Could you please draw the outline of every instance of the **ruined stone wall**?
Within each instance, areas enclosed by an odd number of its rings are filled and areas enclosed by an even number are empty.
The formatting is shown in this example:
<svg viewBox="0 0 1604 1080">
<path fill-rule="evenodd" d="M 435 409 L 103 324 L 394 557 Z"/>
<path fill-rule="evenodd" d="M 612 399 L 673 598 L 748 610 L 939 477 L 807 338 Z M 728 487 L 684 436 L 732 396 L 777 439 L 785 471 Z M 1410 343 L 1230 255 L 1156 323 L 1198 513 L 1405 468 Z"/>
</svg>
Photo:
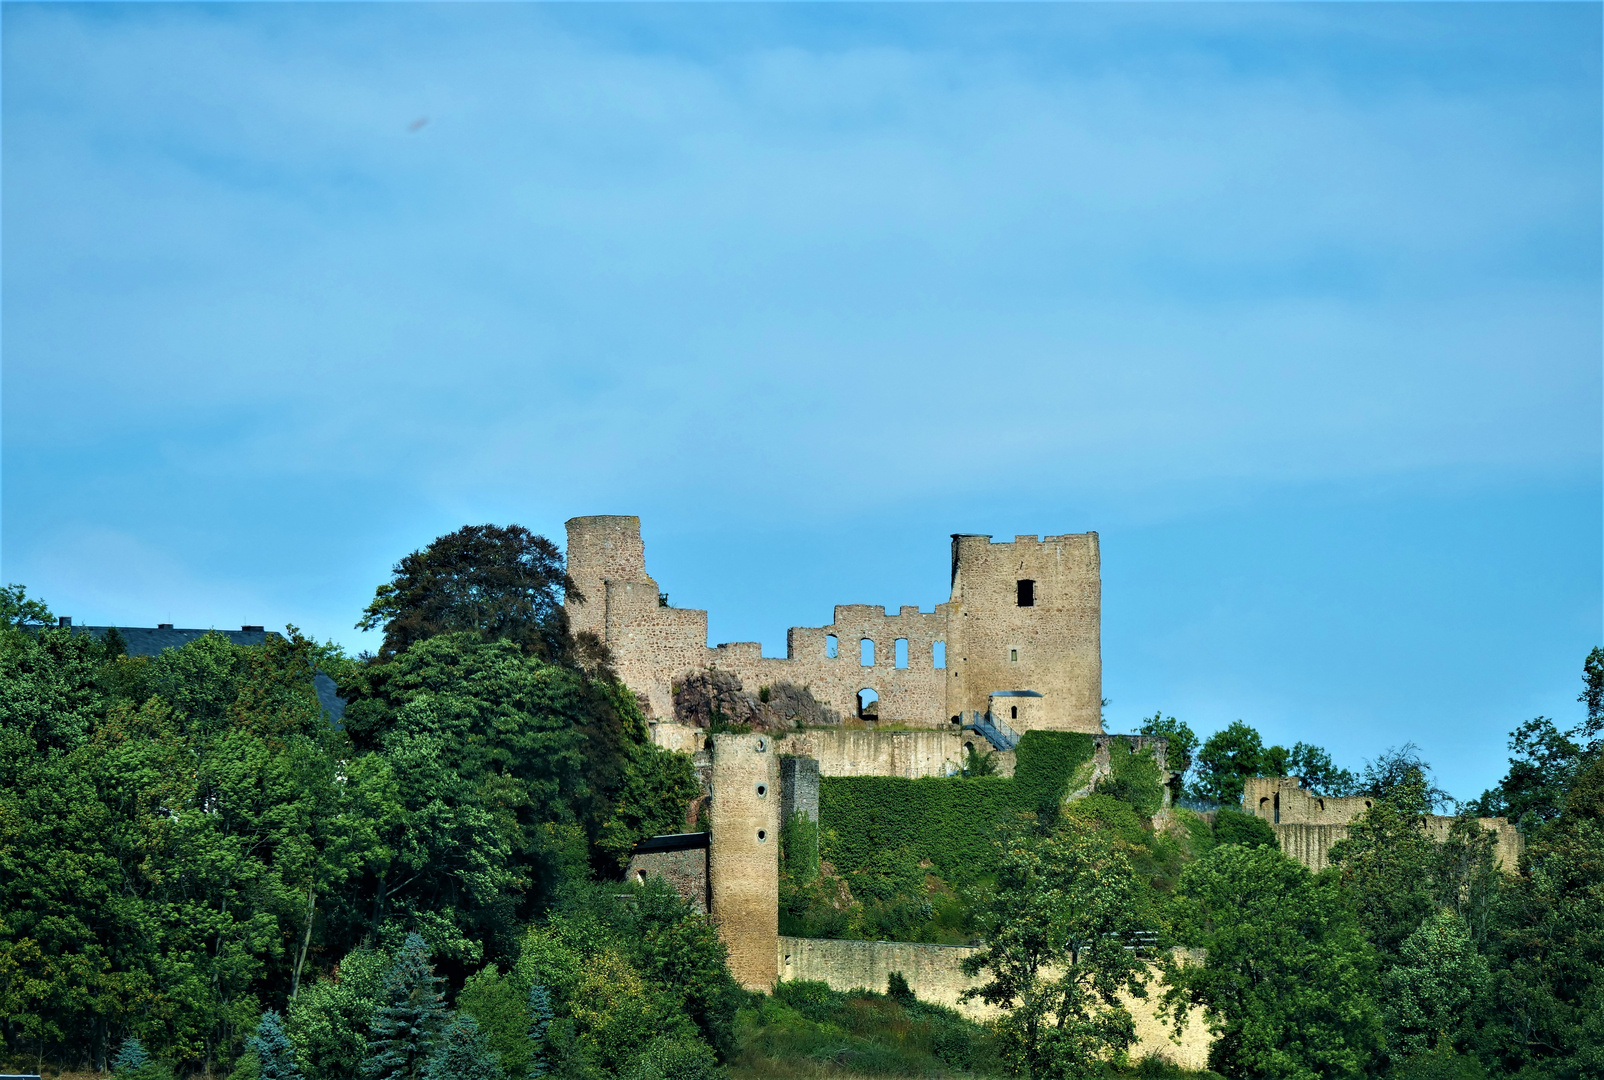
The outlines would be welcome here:
<svg viewBox="0 0 1604 1080">
<path fill-rule="evenodd" d="M 807 756 L 786 755 L 780 757 L 781 822 L 782 826 L 800 813 L 816 824 L 819 819 L 820 768 L 817 760 Z"/>
<path fill-rule="evenodd" d="M 693 673 L 718 669 L 737 677 L 748 694 L 785 682 L 804 688 L 844 718 L 857 717 L 860 691 L 873 690 L 879 722 L 942 729 L 959 712 L 986 712 L 996 690 L 1035 690 L 1042 698 L 1006 698 L 1000 714 L 1016 731 L 1043 729 L 1100 732 L 1100 591 L 1097 534 L 1015 538 L 1015 542 L 992 544 L 988 537 L 955 536 L 952 599 L 928 612 L 904 605 L 894 615 L 875 605 L 837 605 L 829 626 L 791 628 L 785 658 L 764 657 L 759 643 L 739 642 L 707 647 L 707 612 L 664 606 L 658 583 L 647 574 L 638 518 L 627 516 L 576 517 L 568 522 L 568 571 L 586 599 L 566 604 L 573 629 L 597 633 L 612 650 L 620 677 L 641 697 L 654 721 L 673 720 L 673 685 Z M 1025 577 L 1035 582 L 1033 606 L 1018 606 L 1017 582 Z M 873 643 L 872 664 L 862 664 L 864 640 Z M 937 645 L 944 647 L 945 667 L 935 667 Z M 897 664 L 899 641 L 905 644 L 903 665 Z"/>
<path fill-rule="evenodd" d="M 626 880 L 643 883 L 653 877 L 661 877 L 698 913 L 706 914 L 709 910 L 709 851 L 706 845 L 675 850 L 655 851 L 633 854 L 626 870 Z"/>
<path fill-rule="evenodd" d="M 949 730 L 907 731 L 874 731 L 850 728 L 809 730 L 778 737 L 775 742 L 781 753 L 816 758 L 822 776 L 895 776 L 916 777 L 949 775 L 961 768 L 965 742 L 979 738 L 971 733 L 961 733 L 949 726 Z"/>
<path fill-rule="evenodd" d="M 987 711 L 993 693 L 1006 690 L 1034 690 L 1043 697 L 1006 699 L 1007 707 L 1020 709 L 1017 719 L 1003 716 L 1016 731 L 1041 729 L 1101 733 L 1100 562 L 1097 533 L 1043 537 L 1020 536 L 1010 543 L 993 543 L 988 536 L 961 535 L 953 536 L 953 581 L 948 613 L 947 713 Z M 1033 581 L 1033 605 L 1020 606 L 1018 582 Z"/>
<path fill-rule="evenodd" d="M 1306 790 L 1298 777 L 1258 777 L 1245 780 L 1242 809 L 1272 824 L 1283 852 L 1317 872 L 1328 865 L 1331 846 L 1348 836 L 1350 825 L 1372 807 L 1374 799 L 1366 796 L 1334 797 L 1316 795 Z M 1509 872 L 1516 870 L 1524 841 L 1516 829 L 1504 818 L 1477 818 L 1480 828 L 1495 834 L 1495 858 L 1499 867 Z M 1439 843 L 1447 839 L 1456 819 L 1450 816 L 1429 815 L 1424 822 L 1425 832 Z"/>
<path fill-rule="evenodd" d="M 767 735 L 713 735 L 709 870 L 713 917 L 727 948 L 729 968 L 735 980 L 748 989 L 768 990 L 775 980 L 778 931 L 779 771 L 772 741 Z"/>
<path fill-rule="evenodd" d="M 960 994 L 983 980 L 963 975 L 961 961 L 980 950 L 972 947 L 906 943 L 833 940 L 784 937 L 778 939 L 778 968 L 781 978 L 788 981 L 821 981 L 840 991 L 863 989 L 885 992 L 891 972 L 901 972 L 918 999 L 948 1006 L 976 1020 L 993 1019 L 1001 1011 L 977 1000 L 961 1001 Z M 1193 1013 L 1178 1045 L 1169 1038 L 1169 1027 L 1156 1017 L 1157 995 L 1152 987 L 1146 1000 L 1122 996 L 1121 1000 L 1135 1019 L 1138 1041 L 1130 1056 L 1138 1059 L 1152 1052 L 1186 1069 L 1206 1068 L 1210 1037 L 1199 1013 Z"/>
<path fill-rule="evenodd" d="M 662 606 L 659 584 L 647 574 L 638 517 L 622 516 L 576 517 L 567 523 L 568 572 L 586 599 L 566 604 L 573 630 L 595 632 L 611 648 L 620 678 L 645 701 L 654 720 L 672 720 L 673 684 L 693 672 L 715 669 L 734 674 L 749 693 L 784 681 L 808 688 L 815 698 L 845 717 L 856 717 L 860 690 L 875 690 L 880 721 L 936 727 L 947 722 L 945 672 L 934 667 L 935 643 L 945 642 L 947 622 L 944 604 L 929 613 L 904 605 L 895 616 L 874 605 L 837 605 L 831 625 L 789 630 L 786 658 L 764 657 L 758 642 L 734 642 L 708 648 L 706 611 Z M 872 666 L 861 664 L 863 639 L 874 642 Z M 906 641 L 906 665 L 897 666 L 897 641 Z M 837 639 L 837 656 L 827 656 L 827 638 Z"/>
</svg>

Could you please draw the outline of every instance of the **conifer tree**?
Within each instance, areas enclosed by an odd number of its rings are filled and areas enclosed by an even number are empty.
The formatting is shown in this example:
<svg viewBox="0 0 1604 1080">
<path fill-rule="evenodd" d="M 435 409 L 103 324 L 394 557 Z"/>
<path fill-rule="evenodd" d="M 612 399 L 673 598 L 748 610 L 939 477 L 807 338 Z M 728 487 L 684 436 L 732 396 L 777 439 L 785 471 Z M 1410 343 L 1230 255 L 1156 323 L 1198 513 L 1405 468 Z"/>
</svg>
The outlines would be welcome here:
<svg viewBox="0 0 1604 1080">
<path fill-rule="evenodd" d="M 267 1010 L 261 1017 L 255 1035 L 248 1040 L 248 1047 L 256 1053 L 259 1064 L 259 1080 L 302 1080 L 302 1075 L 296 1067 L 293 1047 L 286 1034 L 281 1016 L 276 1010 Z"/>
<path fill-rule="evenodd" d="M 472 1015 L 460 1012 L 454 1014 L 442 1033 L 423 1073 L 423 1080 L 503 1080 L 504 1072 Z"/>
<path fill-rule="evenodd" d="M 139 1039 L 131 1036 L 125 1039 L 113 1060 L 112 1065 L 114 1075 L 122 1076 L 140 1069 L 149 1064 L 151 1059 Z"/>
<path fill-rule="evenodd" d="M 384 998 L 388 1003 L 379 1009 L 371 1023 L 367 1057 L 362 1066 L 363 1075 L 371 1080 L 415 1080 L 420 1077 L 434 1047 L 435 1037 L 444 1019 L 443 996 L 438 988 L 443 980 L 434 974 L 428 959 L 427 945 L 419 934 L 410 933 L 385 980 Z"/>
<path fill-rule="evenodd" d="M 547 1034 L 553 1015 L 548 991 L 541 983 L 533 983 L 530 988 L 528 996 L 528 1009 L 531 1020 L 529 1035 L 532 1050 L 528 1074 L 531 1080 L 540 1080 L 548 1073 L 547 1048 Z"/>
</svg>

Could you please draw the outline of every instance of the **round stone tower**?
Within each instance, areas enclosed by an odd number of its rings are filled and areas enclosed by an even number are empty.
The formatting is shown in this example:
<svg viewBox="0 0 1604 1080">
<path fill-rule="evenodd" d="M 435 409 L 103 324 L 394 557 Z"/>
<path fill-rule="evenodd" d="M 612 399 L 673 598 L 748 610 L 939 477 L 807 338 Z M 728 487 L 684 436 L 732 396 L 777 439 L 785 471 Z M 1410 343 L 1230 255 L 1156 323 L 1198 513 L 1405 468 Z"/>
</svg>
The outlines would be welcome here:
<svg viewBox="0 0 1604 1080">
<path fill-rule="evenodd" d="M 778 932 L 779 770 L 772 740 L 767 734 L 713 735 L 711 826 L 709 864 L 712 913 L 728 950 L 730 972 L 747 989 L 769 991 L 777 978 Z"/>
</svg>

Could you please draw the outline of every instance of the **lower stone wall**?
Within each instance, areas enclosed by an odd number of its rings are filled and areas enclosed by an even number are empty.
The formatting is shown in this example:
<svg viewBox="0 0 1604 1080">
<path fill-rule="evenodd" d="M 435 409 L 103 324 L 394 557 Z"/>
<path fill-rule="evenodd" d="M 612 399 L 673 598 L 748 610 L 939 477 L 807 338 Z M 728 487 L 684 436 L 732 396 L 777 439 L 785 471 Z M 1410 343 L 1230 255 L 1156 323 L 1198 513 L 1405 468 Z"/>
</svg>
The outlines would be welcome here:
<svg viewBox="0 0 1604 1080">
<path fill-rule="evenodd" d="M 1282 852 L 1317 873 L 1328 866 L 1331 847 L 1349 836 L 1349 824 L 1276 823 L 1272 825 Z M 1517 830 L 1501 818 L 1479 818 L 1481 827 L 1495 834 L 1495 862 L 1504 872 L 1515 872 L 1524 842 Z M 1455 822 L 1454 818 L 1434 814 L 1426 819 L 1423 830 L 1437 843 L 1446 840 Z"/>
<path fill-rule="evenodd" d="M 780 754 L 805 756 L 818 759 L 820 776 L 901 776 L 910 778 L 947 775 L 961 768 L 964 752 L 964 740 L 959 732 L 942 730 L 881 731 L 858 729 L 812 729 L 782 736 L 777 741 Z"/>
<path fill-rule="evenodd" d="M 980 950 L 974 947 L 890 942 L 874 942 L 780 937 L 778 967 L 782 981 L 820 981 L 837 990 L 869 989 L 884 993 L 891 973 L 900 972 L 919 999 L 951 1007 L 982 1022 L 997 1017 L 1001 1010 L 979 1001 L 960 1001 L 960 994 L 982 980 L 964 975 L 961 961 Z M 1209 1034 L 1198 1013 L 1193 1012 L 1178 1044 L 1170 1038 L 1170 1026 L 1158 1019 L 1156 986 L 1146 999 L 1122 998 L 1135 1020 L 1138 1042 L 1131 1052 L 1134 1059 L 1154 1054 L 1187 1069 L 1203 1069 L 1207 1065 Z"/>
</svg>

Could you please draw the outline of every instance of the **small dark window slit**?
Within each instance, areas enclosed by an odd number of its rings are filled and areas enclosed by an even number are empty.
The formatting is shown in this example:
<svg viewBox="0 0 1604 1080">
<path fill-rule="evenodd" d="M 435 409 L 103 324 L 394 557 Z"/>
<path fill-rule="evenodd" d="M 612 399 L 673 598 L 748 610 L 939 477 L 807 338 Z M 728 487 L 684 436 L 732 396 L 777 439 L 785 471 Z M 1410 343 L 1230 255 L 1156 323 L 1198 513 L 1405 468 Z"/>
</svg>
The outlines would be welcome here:
<svg viewBox="0 0 1604 1080">
<path fill-rule="evenodd" d="M 1034 607 L 1034 587 L 1035 583 L 1033 579 L 1023 579 L 1017 581 L 1017 605 L 1021 607 Z"/>
</svg>

